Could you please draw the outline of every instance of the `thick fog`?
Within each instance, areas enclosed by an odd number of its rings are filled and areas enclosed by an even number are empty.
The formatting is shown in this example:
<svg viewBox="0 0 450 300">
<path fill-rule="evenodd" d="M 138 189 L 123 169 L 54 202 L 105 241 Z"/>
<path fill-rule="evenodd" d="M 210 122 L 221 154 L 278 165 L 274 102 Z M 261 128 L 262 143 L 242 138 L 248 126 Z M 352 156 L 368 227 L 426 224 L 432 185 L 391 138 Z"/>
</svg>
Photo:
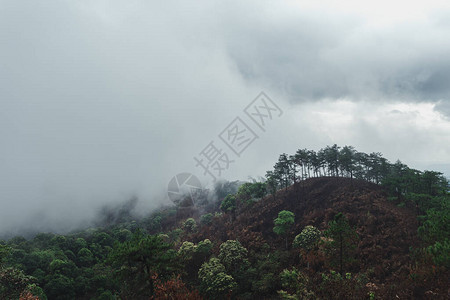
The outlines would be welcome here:
<svg viewBox="0 0 450 300">
<path fill-rule="evenodd" d="M 204 185 L 212 184 L 212 179 L 195 161 L 212 141 L 228 157 L 229 166 L 216 177 L 232 180 L 263 176 L 282 152 L 293 153 L 299 148 L 318 149 L 332 144 L 351 145 L 364 152 L 382 152 L 391 162 L 399 159 L 416 169 L 431 169 L 450 174 L 450 6 L 447 1 L 416 2 L 412 1 L 379 1 L 369 4 L 355 1 L 197 1 L 0 1 L 0 234 L 36 230 L 64 231 L 89 223 L 105 204 L 113 205 L 136 196 L 141 214 L 170 201 L 166 186 L 175 175 L 186 172 L 196 175 Z M 223 140 L 233 121 L 246 125 L 253 138 L 236 155 Z M 265 111 L 269 116 L 262 128 L 246 113 L 262 90 L 269 98 L 265 101 L 279 110 Z"/>
</svg>

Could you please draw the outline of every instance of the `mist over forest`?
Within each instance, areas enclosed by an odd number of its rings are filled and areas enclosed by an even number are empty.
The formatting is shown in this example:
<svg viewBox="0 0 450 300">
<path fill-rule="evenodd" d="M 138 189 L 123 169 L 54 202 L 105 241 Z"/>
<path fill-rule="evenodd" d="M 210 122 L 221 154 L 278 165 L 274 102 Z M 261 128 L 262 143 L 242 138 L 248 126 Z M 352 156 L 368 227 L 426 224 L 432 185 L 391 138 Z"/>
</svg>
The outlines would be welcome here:
<svg viewBox="0 0 450 300">
<path fill-rule="evenodd" d="M 409 263 L 442 267 L 446 262 L 439 252 L 448 247 L 448 227 L 429 229 L 447 216 L 445 183 L 450 177 L 450 4 L 443 0 L 358 2 L 353 0 L 333 1 L 198 1 L 191 3 L 144 1 L 63 1 L 1 0 L 0 13 L 0 299 L 6 289 L 1 277 L 25 282 L 24 289 L 10 294 L 12 298 L 62 299 L 57 285 L 74 289 L 67 299 L 114 299 L 155 296 L 159 287 L 176 286 L 193 297 L 223 297 L 225 292 L 209 291 L 210 286 L 198 276 L 203 263 L 222 271 L 232 297 L 251 298 L 266 293 L 282 297 L 279 291 L 302 298 L 315 297 L 301 294 L 298 283 L 320 286 L 330 270 L 337 271 L 325 254 L 330 245 L 314 244 L 315 253 L 299 258 L 292 243 L 307 225 L 312 236 L 329 239 L 331 222 L 348 222 L 362 239 L 355 256 L 372 253 L 371 261 L 348 266 L 352 272 L 372 278 L 384 297 L 396 297 L 385 284 L 389 279 L 397 283 L 411 275 L 418 282 L 392 289 L 405 291 L 397 296 L 425 298 L 425 289 L 442 296 L 445 281 L 419 287 L 418 280 L 430 280 L 428 269 L 406 270 Z M 118 288 L 117 279 L 104 274 L 119 270 L 126 258 L 125 247 L 155 247 L 166 252 L 179 251 L 184 242 L 193 243 L 189 258 L 169 257 L 163 264 L 167 269 L 139 274 L 152 282 L 128 282 L 127 290 Z M 247 265 L 270 278 L 245 273 L 252 281 L 239 285 L 235 281 L 245 275 L 219 257 L 221 244 L 254 254 Z M 294 213 L 294 226 L 280 235 L 273 232 L 272 222 L 283 209 Z M 386 241 L 400 233 L 389 229 L 394 219 L 408 235 L 393 246 Z M 393 263 L 392 253 L 399 256 L 399 266 L 377 270 L 375 262 Z M 285 169 L 276 175 L 274 162 L 286 153 Z M 337 168 L 328 166 L 329 157 L 323 153 L 334 148 Z M 418 244 L 413 256 L 415 261 L 406 260 L 406 247 Z M 74 285 L 78 276 L 89 282 L 89 290 Z M 268 254 L 273 261 L 258 265 L 252 260 Z M 279 275 L 290 264 L 300 268 L 293 273 Z M 305 288 L 324 300 L 328 292 Z M 391 252 L 375 255 L 371 250 L 388 247 Z M 240 194 L 239 189 L 250 192 L 255 203 Z M 247 205 L 256 205 L 261 213 L 249 213 Z M 391 221 L 385 214 L 389 208 L 397 212 Z M 344 280 L 328 277 L 330 286 Z M 292 281 L 290 287 L 283 287 L 282 278 Z M 375 292 L 366 286 L 359 295 Z M 25 288 L 35 284 L 43 293 Z M 279 248 L 277 238 L 284 239 L 286 246 Z M 224 243 L 239 238 L 241 245 Z M 313 264 L 314 274 L 302 268 Z M 109 286 L 103 281 L 106 277 L 117 285 Z M 375 228 L 390 234 L 375 235 Z M 223 230 L 206 221 L 222 224 Z M 294 155 L 304 155 L 299 164 Z M 363 208 L 369 224 L 362 220 Z M 250 237 L 262 242 L 255 246 Z"/>
<path fill-rule="evenodd" d="M 158 3 L 145 1 L 72 3 L 56 1 L 2 1 L 0 13 L 0 126 L 2 166 L 0 170 L 0 200 L 5 204 L 0 213 L 0 233 L 32 229 L 63 231 L 92 220 L 103 205 L 124 201 L 135 195 L 145 211 L 167 202 L 167 184 L 174 175 L 184 172 L 195 174 L 206 185 L 211 184 L 211 178 L 205 176 L 192 159 L 236 117 L 263 91 L 283 110 L 283 115 L 272 122 L 266 131 L 255 129 L 258 138 L 221 177 L 230 180 L 262 176 L 278 153 L 296 149 L 300 143 L 316 150 L 326 144 L 350 144 L 365 152 L 379 151 L 392 161 L 399 159 L 418 169 L 433 169 L 450 176 L 448 81 L 449 76 L 448 5 L 440 1 L 426 5 L 414 2 L 363 4 L 353 3 L 337 7 L 334 3 L 315 4 L 304 1 L 274 4 L 269 2 L 225 3 L 202 1 L 192 4 Z"/>
</svg>

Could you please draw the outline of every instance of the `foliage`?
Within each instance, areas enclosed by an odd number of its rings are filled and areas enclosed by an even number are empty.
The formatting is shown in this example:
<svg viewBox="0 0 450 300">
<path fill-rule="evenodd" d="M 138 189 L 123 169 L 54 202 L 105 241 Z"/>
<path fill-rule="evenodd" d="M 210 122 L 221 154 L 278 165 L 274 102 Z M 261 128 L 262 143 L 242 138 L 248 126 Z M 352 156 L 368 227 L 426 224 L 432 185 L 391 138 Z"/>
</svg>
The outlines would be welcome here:
<svg viewBox="0 0 450 300">
<path fill-rule="evenodd" d="M 300 234 L 299 234 L 294 238 L 293 245 L 294 248 L 300 248 L 300 256 L 304 255 L 306 259 L 307 263 L 307 267 L 309 270 L 309 265 L 310 261 L 309 256 L 310 252 L 317 244 L 320 238 L 321 234 L 320 229 L 319 231 L 316 227 L 309 225 L 302 230 Z"/>
<path fill-rule="evenodd" d="M 195 251 L 196 253 L 197 246 L 195 246 L 195 244 L 191 242 L 186 241 L 182 243 L 182 244 L 178 251 L 178 256 L 182 258 L 184 260 L 191 260 L 193 257 Z"/>
<path fill-rule="evenodd" d="M 183 242 L 178 251 L 177 254 L 182 266 L 184 267 L 187 282 L 192 284 L 196 283 L 196 277 L 199 269 L 202 264 L 210 257 L 213 244 L 208 238 L 204 240 L 199 242 L 197 245 L 191 242 L 187 241 Z"/>
<path fill-rule="evenodd" d="M 425 216 L 422 217 L 422 224 L 418 229 L 419 236 L 427 243 L 426 252 L 432 256 L 433 263 L 441 267 L 449 269 L 450 267 L 450 195 L 439 197 L 439 201 L 436 202 L 435 207 L 427 210 Z"/>
<path fill-rule="evenodd" d="M 214 192 L 216 196 L 217 196 L 219 200 L 224 198 L 228 195 L 231 194 L 235 194 L 238 190 L 240 183 L 239 181 L 231 181 L 219 180 L 215 183 L 214 188 Z"/>
<path fill-rule="evenodd" d="M 271 194 L 274 199 L 275 199 L 275 195 L 277 191 L 278 187 L 279 178 L 278 177 L 273 171 L 267 171 L 266 174 L 266 186 L 267 192 Z"/>
<path fill-rule="evenodd" d="M 89 267 L 90 266 L 94 263 L 95 259 L 94 256 L 90 250 L 86 248 L 82 248 L 78 251 L 77 256 L 78 264 L 81 266 L 85 267 Z"/>
<path fill-rule="evenodd" d="M 178 244 L 180 241 L 180 239 L 184 232 L 181 228 L 176 228 L 168 233 L 169 238 L 173 243 Z"/>
<path fill-rule="evenodd" d="M 321 274 L 321 282 L 315 289 L 316 294 L 317 298 L 328 299 L 362 299 L 366 298 L 367 293 L 365 287 L 366 282 L 357 276 L 350 273 L 347 273 L 343 275 L 332 270 Z"/>
<path fill-rule="evenodd" d="M 200 224 L 205 225 L 210 225 L 212 222 L 213 216 L 214 218 L 213 214 L 209 213 L 205 214 L 200 217 Z"/>
<path fill-rule="evenodd" d="M 201 288 L 208 296 L 221 299 L 225 296 L 230 294 L 236 289 L 237 285 L 232 276 L 226 274 L 225 266 L 220 263 L 219 259 L 215 258 L 211 258 L 209 261 L 204 263 L 201 267 L 198 273 L 198 276 L 201 282 Z"/>
<path fill-rule="evenodd" d="M 279 274 L 282 267 L 287 264 L 290 260 L 288 253 L 285 251 L 271 250 L 269 244 L 264 244 L 258 252 L 251 251 L 249 256 L 255 263 L 249 268 L 245 275 L 247 276 L 250 281 L 251 290 L 254 295 L 261 298 L 281 288 L 281 284 L 279 278 Z"/>
<path fill-rule="evenodd" d="M 182 226 L 184 230 L 186 230 L 188 232 L 194 232 L 196 230 L 197 226 L 196 222 L 193 218 L 189 218 L 184 221 Z"/>
<path fill-rule="evenodd" d="M 22 271 L 14 268 L 9 267 L 7 268 L 0 268 L 0 299 L 17 299 L 20 295 L 28 290 L 29 286 L 33 283 L 34 279 L 33 277 L 25 275 Z"/>
<path fill-rule="evenodd" d="M 11 248 L 5 245 L 0 244 L 0 267 L 1 267 L 3 262 L 6 257 L 10 254 Z"/>
<path fill-rule="evenodd" d="M 279 156 L 279 161 L 275 164 L 273 173 L 274 173 L 276 177 L 280 180 L 280 186 L 285 188 L 286 189 L 291 183 L 291 170 L 292 170 L 291 166 L 290 161 L 287 154 L 285 153 L 284 153 Z"/>
<path fill-rule="evenodd" d="M 236 194 L 240 201 L 244 203 L 249 204 L 260 199 L 266 195 L 267 191 L 267 184 L 264 182 L 254 182 L 252 183 L 249 182 L 242 184 L 239 188 Z"/>
<path fill-rule="evenodd" d="M 114 266 L 118 267 L 116 273 L 116 277 L 126 285 L 125 294 L 129 297 L 134 297 L 142 293 L 145 294 L 144 290 L 148 291 L 148 296 L 152 296 L 154 287 L 151 276 L 157 273 L 161 276 L 169 276 L 174 273 L 176 269 L 175 260 L 176 252 L 171 249 L 171 245 L 164 242 L 160 236 L 154 235 L 147 235 L 139 231 L 134 234 L 131 241 L 116 244 L 107 261 Z"/>
<path fill-rule="evenodd" d="M 441 242 L 442 241 L 436 241 L 434 244 L 427 247 L 427 251 L 431 256 L 432 254 L 434 264 L 444 267 L 448 269 L 450 269 L 450 239 L 446 239 Z"/>
<path fill-rule="evenodd" d="M 278 216 L 274 221 L 275 226 L 273 227 L 273 231 L 277 234 L 285 237 L 286 249 L 287 247 L 287 235 L 289 230 L 294 223 L 295 217 L 294 213 L 291 212 L 286 210 L 285 210 L 278 212 Z"/>
<path fill-rule="evenodd" d="M 362 179 L 382 185 L 386 187 L 390 194 L 395 196 L 399 200 L 406 197 L 411 193 L 435 196 L 442 195 L 449 191 L 449 183 L 441 172 L 427 171 L 422 172 L 411 168 L 400 162 L 390 163 L 387 159 L 383 158 L 381 153 L 372 153 L 368 154 L 358 151 L 351 146 L 340 147 L 336 145 L 328 146 L 317 151 L 305 149 L 300 149 L 293 155 L 289 155 L 284 153 L 279 156 L 278 162 L 274 165 L 273 170 L 267 171 L 266 176 L 266 185 L 269 192 L 274 195 L 276 191 L 281 188 L 287 189 L 288 186 L 297 182 L 311 177 L 326 176 L 338 176 Z"/>
<path fill-rule="evenodd" d="M 237 196 L 230 194 L 225 197 L 220 206 L 220 209 L 225 212 L 234 212 L 236 208 L 236 197 Z"/>
<path fill-rule="evenodd" d="M 309 250 L 319 241 L 321 233 L 316 227 L 309 225 L 302 230 L 300 234 L 299 234 L 294 238 L 293 245 L 296 248 L 302 248 L 306 250 Z"/>
<path fill-rule="evenodd" d="M 278 291 L 279 296 L 283 299 L 318 299 L 314 293 L 309 286 L 310 285 L 308 276 L 294 268 L 294 269 L 290 270 L 286 269 L 281 272 L 280 277 L 282 285 L 285 290 Z"/>
<path fill-rule="evenodd" d="M 22 292 L 19 297 L 19 300 L 40 300 L 40 297 L 38 296 L 33 295 L 33 293 L 31 291 L 27 290 L 23 292 Z"/>
<path fill-rule="evenodd" d="M 200 295 L 198 291 L 194 290 L 194 291 L 189 290 L 186 285 L 181 279 L 179 275 L 170 279 L 163 281 L 159 279 L 157 274 L 155 274 L 151 277 L 155 284 L 155 290 L 154 295 L 150 297 L 150 299 L 173 300 L 177 299 L 182 300 L 199 300 L 204 299 Z"/>
<path fill-rule="evenodd" d="M 220 261 L 226 268 L 229 272 L 233 272 L 239 269 L 245 261 L 248 253 L 247 249 L 242 246 L 239 241 L 232 240 L 228 240 L 220 245 L 220 252 L 218 257 Z"/>
<path fill-rule="evenodd" d="M 209 239 L 205 239 L 204 241 L 200 241 L 197 246 L 193 243 L 188 241 L 183 242 L 178 251 L 178 256 L 183 259 L 181 260 L 187 261 L 191 260 L 196 256 L 207 256 L 209 255 L 213 245 Z"/>
<path fill-rule="evenodd" d="M 118 207 L 119 211 L 105 211 L 99 227 L 66 234 L 40 233 L 33 237 L 16 237 L 0 242 L 0 299 L 91 299 L 202 299 L 194 288 L 199 288 L 205 298 L 217 298 L 262 299 L 280 297 L 286 299 L 355 299 L 374 298 L 393 299 L 398 294 L 400 298 L 420 298 L 446 295 L 450 262 L 449 209 L 450 201 L 448 180 L 439 172 L 414 170 L 401 162 L 390 163 L 379 153 L 362 153 L 349 146 L 332 145 L 318 150 L 299 149 L 293 155 L 281 154 L 273 169 L 266 173 L 267 180 L 263 182 L 217 182 L 214 188 L 218 203 L 210 202 L 197 222 L 192 217 L 198 215 L 198 210 L 180 214 L 174 207 L 163 208 L 142 219 L 132 220 L 127 207 Z M 331 210 L 318 214 L 323 207 L 322 195 L 316 192 L 315 182 L 328 184 L 347 183 L 338 192 L 353 193 L 355 201 L 361 199 L 361 185 L 379 195 L 386 191 L 385 196 L 404 208 L 395 212 L 404 215 L 415 213 L 418 217 L 418 235 L 422 240 L 412 245 L 389 242 L 390 226 L 397 226 L 392 220 L 399 219 L 381 215 L 378 209 L 383 203 L 376 199 L 366 222 L 359 213 L 351 215 L 362 235 L 360 249 L 356 249 L 357 235 L 343 215 L 330 222 L 319 247 L 315 246 L 320 236 L 320 230 L 308 225 L 295 238 L 291 246 L 300 248 L 300 258 L 297 251 L 287 251 L 278 244 L 271 228 L 287 242 L 293 227 L 298 229 L 307 224 L 322 224 Z M 402 224 L 406 240 L 417 241 L 411 230 L 416 224 L 408 219 L 408 227 Z M 379 246 L 381 260 L 374 262 L 363 256 L 366 250 L 372 254 Z M 375 283 L 365 288 L 368 278 L 397 284 L 376 288 Z M 382 243 L 375 242 L 370 236 L 382 226 L 384 233 Z M 341 180 L 334 178 L 305 181 L 318 176 L 349 177 Z M 281 209 L 290 209 L 301 217 L 297 225 L 294 214 Z M 404 252 L 411 245 L 410 260 Z M 353 263 L 357 253 L 361 260 L 360 264 Z M 271 227 L 271 221 L 276 212 L 280 212 Z M 358 267 L 365 268 L 365 273 L 357 273 Z M 185 219 L 180 228 L 176 228 L 178 221 Z M 388 259 L 384 257 L 391 251 L 396 252 Z M 306 260 L 309 269 L 300 269 Z M 381 186 L 363 183 L 359 180 L 368 181 Z M 305 215 L 304 208 L 313 209 Z M 225 215 L 234 223 L 229 224 Z M 258 203 L 267 194 L 272 194 Z"/>
<path fill-rule="evenodd" d="M 54 274 L 49 281 L 45 286 L 45 290 L 47 295 L 50 299 L 71 299 L 75 298 L 75 289 L 74 280 L 71 278 L 61 274 Z"/>
<path fill-rule="evenodd" d="M 432 208 L 426 211 L 426 215 L 422 219 L 423 221 L 421 226 L 419 227 L 418 232 L 422 239 L 429 243 L 433 243 L 437 241 L 442 241 L 448 239 L 450 240 L 450 196 L 442 197 L 441 201 L 439 204 L 440 207 Z"/>
<path fill-rule="evenodd" d="M 208 239 L 206 239 L 204 240 L 199 242 L 195 251 L 201 255 L 209 255 L 211 251 L 213 246 L 212 242 Z"/>
<path fill-rule="evenodd" d="M 329 221 L 328 228 L 324 234 L 329 239 L 326 243 L 326 251 L 329 259 L 332 266 L 339 266 L 339 273 L 342 274 L 345 266 L 354 260 L 353 255 L 356 247 L 356 243 L 358 239 L 358 235 L 353 228 L 351 228 L 346 217 L 342 213 L 338 213 L 330 223 Z"/>
<path fill-rule="evenodd" d="M 295 215 L 292 212 L 285 210 L 279 212 L 278 216 L 274 221 L 275 226 L 274 226 L 273 230 L 276 234 L 281 235 L 286 235 L 291 226 L 294 224 L 294 219 Z"/>
</svg>

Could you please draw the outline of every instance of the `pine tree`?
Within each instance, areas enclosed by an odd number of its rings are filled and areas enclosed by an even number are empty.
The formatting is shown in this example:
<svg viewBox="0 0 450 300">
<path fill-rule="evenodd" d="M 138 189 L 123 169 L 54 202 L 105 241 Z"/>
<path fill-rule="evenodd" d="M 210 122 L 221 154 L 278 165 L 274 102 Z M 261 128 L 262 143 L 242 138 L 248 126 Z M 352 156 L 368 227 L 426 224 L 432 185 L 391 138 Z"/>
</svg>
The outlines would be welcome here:
<svg viewBox="0 0 450 300">
<path fill-rule="evenodd" d="M 333 221 L 329 222 L 329 228 L 325 231 L 325 235 L 329 240 L 326 245 L 326 251 L 330 259 L 331 265 L 339 266 L 339 271 L 342 276 L 343 270 L 345 265 L 355 259 L 352 256 L 356 247 L 356 243 L 358 239 L 358 236 L 355 230 L 351 228 L 346 217 L 341 213 L 339 213 L 335 216 Z"/>
</svg>

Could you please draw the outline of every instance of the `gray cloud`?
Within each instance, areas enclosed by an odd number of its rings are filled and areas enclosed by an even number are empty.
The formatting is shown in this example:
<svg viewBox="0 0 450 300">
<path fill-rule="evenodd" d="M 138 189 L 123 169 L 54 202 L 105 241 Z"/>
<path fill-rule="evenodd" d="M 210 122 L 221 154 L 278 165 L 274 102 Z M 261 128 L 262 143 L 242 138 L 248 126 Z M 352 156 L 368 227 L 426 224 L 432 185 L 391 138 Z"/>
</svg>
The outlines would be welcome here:
<svg viewBox="0 0 450 300">
<path fill-rule="evenodd" d="M 441 101 L 437 103 L 436 108 L 438 111 L 442 112 L 442 113 L 450 118 L 450 101 Z"/>
<path fill-rule="evenodd" d="M 357 15 L 331 14 L 325 10 L 322 14 L 317 12 L 305 11 L 298 14 L 272 16 L 270 10 L 260 14 L 258 19 L 240 15 L 228 29 L 227 49 L 244 78 L 251 82 L 262 82 L 283 92 L 293 101 L 318 100 L 326 98 L 348 98 L 354 100 L 430 102 L 450 102 L 450 88 L 448 84 L 450 77 L 450 45 L 446 38 L 450 33 L 450 27 L 442 25 L 443 17 L 436 19 L 431 15 L 428 19 L 418 23 L 402 23 L 387 27 L 373 28 Z"/>
<path fill-rule="evenodd" d="M 448 115 L 449 44 L 447 39 L 450 28 L 443 12 L 432 22 L 405 24 L 395 28 L 373 29 L 358 15 L 295 9 L 284 3 L 203 1 L 192 3 L 133 1 L 100 1 L 76 2 L 51 0 L 46 2 L 26 1 L 0 1 L 0 232 L 33 228 L 41 230 L 66 230 L 93 217 L 103 203 L 115 203 L 137 194 L 143 212 L 167 200 L 164 192 L 170 178 L 180 172 L 189 171 L 201 175 L 192 158 L 223 130 L 261 90 L 266 91 L 286 112 L 266 133 L 258 132 L 260 137 L 226 174 L 229 179 L 246 179 L 248 175 L 257 176 L 272 166 L 279 153 L 293 151 L 299 147 L 319 148 L 331 143 L 351 144 L 397 157 L 404 150 L 409 148 L 414 137 L 408 136 L 395 146 L 389 145 L 396 137 L 382 137 L 371 117 L 372 107 L 363 103 L 377 100 L 383 106 L 392 102 L 437 102 L 436 109 Z M 430 149 L 445 149 L 434 156 L 449 161 L 446 121 L 438 120 Z M 401 135 L 421 114 L 390 123 Z M 349 112 L 344 105 L 332 106 L 343 98 L 358 103 Z M 416 128 L 424 142 L 428 132 L 426 125 Z M 430 154 L 421 148 L 415 156 L 425 159 Z M 340 121 L 354 115 L 365 116 L 363 120 Z M 342 125 L 324 122 L 331 120 Z"/>
</svg>

